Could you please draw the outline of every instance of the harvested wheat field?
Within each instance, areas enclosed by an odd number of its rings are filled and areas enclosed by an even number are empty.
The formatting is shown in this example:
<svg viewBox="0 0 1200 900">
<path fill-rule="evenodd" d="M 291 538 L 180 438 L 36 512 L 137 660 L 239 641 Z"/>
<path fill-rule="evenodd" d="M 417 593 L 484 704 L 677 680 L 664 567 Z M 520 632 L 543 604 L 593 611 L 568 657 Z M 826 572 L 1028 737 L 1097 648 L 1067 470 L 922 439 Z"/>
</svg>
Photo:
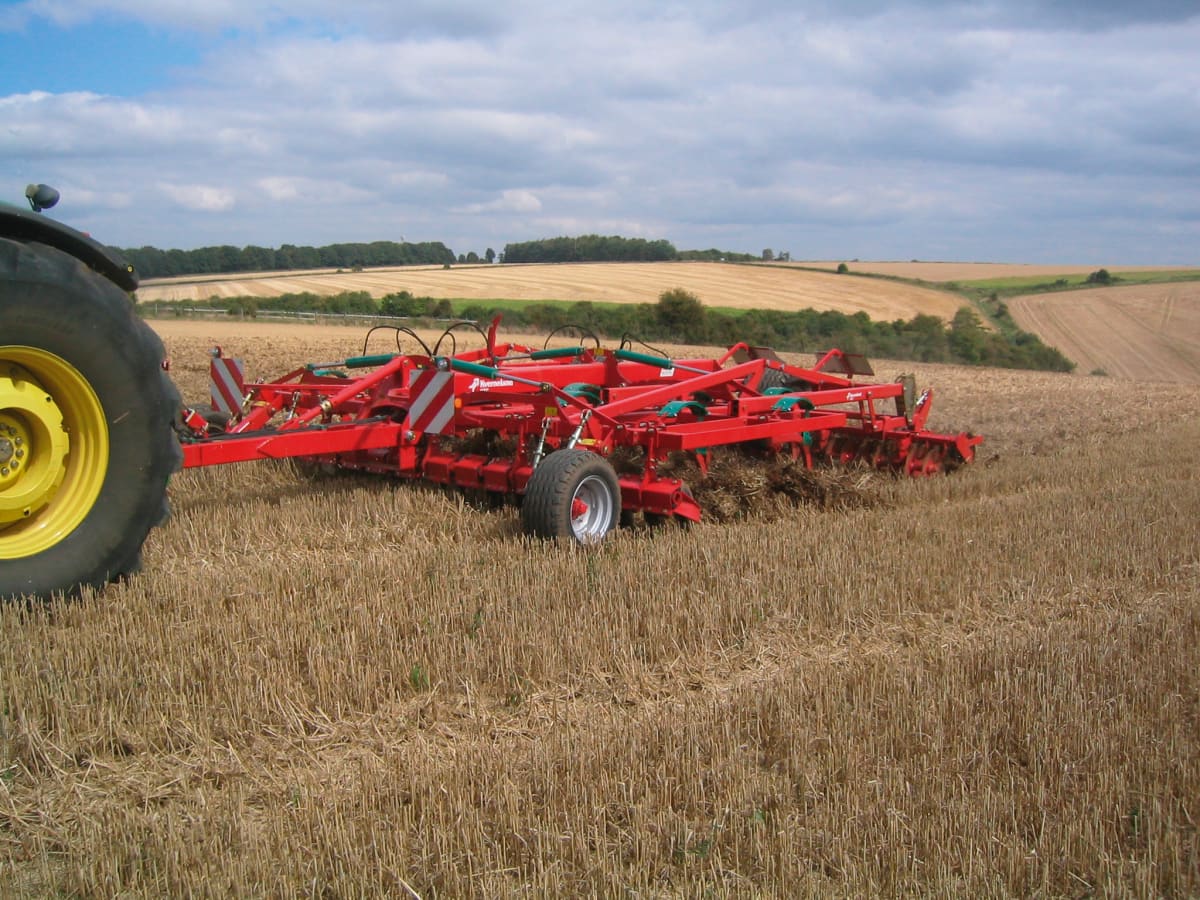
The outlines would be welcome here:
<svg viewBox="0 0 1200 900">
<path fill-rule="evenodd" d="M 1012 315 L 1021 328 L 1036 333 L 1047 343 L 1057 347 L 1084 372 L 1100 370 L 1114 376 L 1138 380 L 1155 380 L 1200 383 L 1200 282 L 1184 283 L 1102 288 L 1018 297 L 1007 301 Z"/>
<path fill-rule="evenodd" d="M 418 296 L 442 298 L 549 300 L 655 303 L 663 291 L 681 287 L 697 295 L 707 305 L 716 307 L 791 310 L 810 308 L 851 313 L 863 311 L 876 320 L 908 319 L 921 312 L 950 320 L 964 301 L 954 294 L 898 283 L 845 277 L 795 269 L 698 262 L 655 262 L 651 263 L 597 263 L 459 266 L 448 269 L 437 267 L 380 268 L 358 272 L 224 277 L 192 281 L 146 281 L 137 293 L 142 302 L 245 296 L 266 297 L 305 290 L 322 296 L 347 291 L 366 291 L 376 298 L 405 289 Z"/>
<path fill-rule="evenodd" d="M 935 282 L 946 282 L 1035 277 L 1053 278 L 1072 275 L 1085 275 L 1104 267 L 1111 273 L 1157 271 L 1195 271 L 1195 266 L 1126 266 L 1098 264 L 1092 265 L 995 263 L 983 262 L 875 261 L 818 261 L 770 264 L 834 270 L 844 262 L 852 273 L 864 273 Z"/>
<path fill-rule="evenodd" d="M 10 894 L 37 896 L 652 896 L 1184 896 L 1200 894 L 1200 618 L 1200 386 L 920 365 L 918 381 L 936 387 L 933 428 L 972 428 L 988 436 L 978 463 L 935 481 L 900 481 L 858 469 L 815 502 L 794 502 L 753 476 L 739 482 L 755 495 L 725 518 L 685 529 L 630 529 L 590 551 L 522 539 L 515 509 L 478 510 L 451 493 L 362 477 L 305 481 L 282 463 L 185 472 L 172 483 L 173 518 L 150 537 L 141 576 L 70 604 L 0 610 L 0 882 Z M 186 397 L 204 396 L 206 346 L 216 340 L 264 373 L 361 349 L 360 332 L 276 326 L 267 334 L 212 322 L 160 324 Z M 912 367 L 876 362 L 882 378 Z"/>
</svg>

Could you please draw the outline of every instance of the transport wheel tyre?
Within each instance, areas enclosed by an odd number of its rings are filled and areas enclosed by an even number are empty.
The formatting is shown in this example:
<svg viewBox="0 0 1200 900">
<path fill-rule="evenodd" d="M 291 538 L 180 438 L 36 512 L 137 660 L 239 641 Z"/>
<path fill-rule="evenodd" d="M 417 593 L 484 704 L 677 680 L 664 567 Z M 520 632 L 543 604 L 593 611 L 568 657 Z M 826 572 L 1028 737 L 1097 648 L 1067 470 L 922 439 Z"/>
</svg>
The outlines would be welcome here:
<svg viewBox="0 0 1200 900">
<path fill-rule="evenodd" d="M 179 395 L 162 368 L 163 348 L 157 336 L 133 314 L 133 304 L 124 291 L 67 254 L 40 244 L 0 240 L 0 599 L 72 594 L 85 586 L 97 587 L 137 570 L 146 534 L 167 516 L 166 485 L 183 458 L 174 427 L 180 408 Z"/>
<path fill-rule="evenodd" d="M 762 379 L 759 386 L 759 391 L 764 393 L 771 389 L 782 388 L 789 392 L 794 391 L 811 390 L 813 386 L 808 382 L 791 376 L 780 370 L 770 368 L 766 368 L 763 373 Z"/>
<path fill-rule="evenodd" d="M 217 435 L 226 433 L 232 417 L 227 413 L 209 406 L 204 406 L 196 408 L 205 420 L 207 433 L 210 435 Z"/>
<path fill-rule="evenodd" d="M 789 379 L 785 373 L 779 370 L 770 368 L 766 368 L 763 372 L 759 387 L 760 392 L 765 392 L 770 389 L 786 387 Z"/>
<path fill-rule="evenodd" d="M 570 538 L 585 544 L 600 542 L 620 521 L 620 489 L 615 471 L 607 461 L 593 452 L 574 448 L 560 450 L 547 455 L 534 471 L 527 485 L 521 510 L 522 527 L 526 534 L 547 538 Z"/>
</svg>

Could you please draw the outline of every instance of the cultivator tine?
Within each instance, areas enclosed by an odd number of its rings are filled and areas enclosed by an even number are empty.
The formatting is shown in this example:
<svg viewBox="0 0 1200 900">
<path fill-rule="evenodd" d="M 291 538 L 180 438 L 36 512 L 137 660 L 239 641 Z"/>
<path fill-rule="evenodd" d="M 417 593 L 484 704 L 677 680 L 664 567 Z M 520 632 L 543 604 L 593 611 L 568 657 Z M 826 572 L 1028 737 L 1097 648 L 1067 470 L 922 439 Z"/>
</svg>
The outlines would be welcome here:
<svg viewBox="0 0 1200 900">
<path fill-rule="evenodd" d="M 910 374 L 903 374 L 897 378 L 897 382 L 902 385 L 902 393 L 895 399 L 897 414 L 904 417 L 909 428 L 913 428 L 912 412 L 915 405 L 916 396 L 915 377 Z"/>
<path fill-rule="evenodd" d="M 941 473 L 946 449 L 941 445 L 918 439 L 914 440 L 906 457 L 904 465 L 906 474 L 913 477 L 926 477 Z"/>
</svg>

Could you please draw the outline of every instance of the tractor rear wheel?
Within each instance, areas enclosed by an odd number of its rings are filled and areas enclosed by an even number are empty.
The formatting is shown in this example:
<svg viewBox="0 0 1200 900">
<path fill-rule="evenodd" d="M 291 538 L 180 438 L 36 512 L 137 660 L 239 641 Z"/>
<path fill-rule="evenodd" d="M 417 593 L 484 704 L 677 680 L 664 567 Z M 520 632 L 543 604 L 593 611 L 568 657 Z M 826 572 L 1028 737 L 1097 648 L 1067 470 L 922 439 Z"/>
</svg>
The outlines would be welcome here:
<svg viewBox="0 0 1200 900">
<path fill-rule="evenodd" d="M 77 593 L 84 586 L 97 587 L 137 570 L 147 532 L 166 517 L 166 485 L 183 456 L 172 425 L 180 410 L 179 395 L 162 368 L 164 353 L 160 340 L 133 312 L 133 303 L 124 291 L 67 254 L 40 244 L 0 239 L 0 599 Z"/>
<path fill-rule="evenodd" d="M 619 482 L 613 468 L 605 459 L 590 451 L 571 448 L 559 450 L 546 456 L 535 469 L 527 485 L 521 509 L 522 528 L 528 534 L 545 538 L 571 538 L 583 544 L 597 543 L 619 524 L 621 510 Z"/>
</svg>

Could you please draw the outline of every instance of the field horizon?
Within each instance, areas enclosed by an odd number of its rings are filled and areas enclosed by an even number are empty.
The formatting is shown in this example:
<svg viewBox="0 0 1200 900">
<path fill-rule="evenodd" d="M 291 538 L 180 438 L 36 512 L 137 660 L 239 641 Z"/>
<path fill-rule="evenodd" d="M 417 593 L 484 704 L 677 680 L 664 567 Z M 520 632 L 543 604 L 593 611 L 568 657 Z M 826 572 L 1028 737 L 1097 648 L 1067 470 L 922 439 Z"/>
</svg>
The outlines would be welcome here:
<svg viewBox="0 0 1200 900">
<path fill-rule="evenodd" d="M 836 263 L 750 263 L 667 262 L 663 263 L 574 263 L 391 267 L 354 272 L 314 270 L 292 273 L 258 273 L 147 281 L 138 293 L 142 305 L 222 297 L 267 297 L 307 291 L 320 295 L 364 290 L 376 298 L 403 290 L 434 298 L 654 303 L 663 291 L 680 288 L 695 294 L 706 306 L 736 309 L 833 310 L 847 314 L 863 312 L 876 321 L 907 319 L 922 313 L 949 321 L 960 308 L 974 304 L 956 292 L 892 279 L 909 277 L 955 285 L 968 277 L 995 284 L 1007 279 L 1076 277 L 1094 271 L 1085 266 L 1031 266 L 1010 264 L 910 263 L 855 263 L 850 275 L 812 271 L 810 265 L 836 269 Z M 1081 371 L 1200 384 L 1200 281 L 1167 282 L 1063 291 L 1012 297 L 1006 302 L 1017 325 L 1063 352 Z M 1184 267 L 1113 266 L 1108 270 L 1116 276 L 1131 272 L 1194 272 Z"/>
</svg>

